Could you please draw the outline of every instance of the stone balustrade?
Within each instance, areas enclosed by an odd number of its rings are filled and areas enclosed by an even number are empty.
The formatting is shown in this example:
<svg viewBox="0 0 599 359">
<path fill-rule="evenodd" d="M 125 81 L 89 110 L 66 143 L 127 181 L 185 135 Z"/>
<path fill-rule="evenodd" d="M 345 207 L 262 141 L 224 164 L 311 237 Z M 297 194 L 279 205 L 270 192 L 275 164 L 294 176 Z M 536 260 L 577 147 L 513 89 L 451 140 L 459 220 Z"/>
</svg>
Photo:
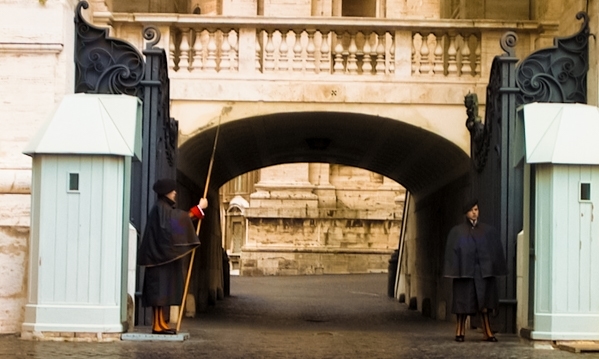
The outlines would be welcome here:
<svg viewBox="0 0 599 359">
<path fill-rule="evenodd" d="M 428 21 L 350 18 L 308 18 L 304 19 L 249 17 L 243 18 L 171 14 L 117 14 L 112 19 L 113 35 L 125 39 L 142 49 L 142 27 L 151 24 L 159 27 L 163 35 L 159 46 L 167 49 L 172 77 L 200 77 L 269 79 L 324 78 L 337 80 L 384 81 L 399 78 L 415 78 L 422 77 L 447 81 L 451 79 L 462 79 L 468 81 L 486 77 L 484 65 L 489 66 L 493 56 L 500 54 L 499 37 L 508 30 L 516 31 L 524 44 L 531 44 L 541 33 L 541 26 L 535 22 L 468 21 L 464 20 L 432 20 Z M 530 52 L 530 46 L 524 49 Z"/>
</svg>

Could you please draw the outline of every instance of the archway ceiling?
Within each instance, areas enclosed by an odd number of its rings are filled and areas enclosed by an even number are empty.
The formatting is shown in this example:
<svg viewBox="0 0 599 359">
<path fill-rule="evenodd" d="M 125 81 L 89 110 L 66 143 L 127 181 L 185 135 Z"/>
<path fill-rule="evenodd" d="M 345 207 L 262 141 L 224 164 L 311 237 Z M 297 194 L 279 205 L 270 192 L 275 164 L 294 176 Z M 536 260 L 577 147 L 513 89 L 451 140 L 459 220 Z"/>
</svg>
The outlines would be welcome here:
<svg viewBox="0 0 599 359">
<path fill-rule="evenodd" d="M 318 112 L 294 113 L 274 114 L 238 120 L 221 125 L 219 133 L 210 183 L 213 188 L 219 187 L 237 176 L 252 170 L 278 164 L 298 162 L 316 162 L 342 164 L 363 168 L 382 174 L 400 183 L 415 195 L 431 192 L 468 172 L 470 158 L 458 147 L 442 137 L 414 126 L 391 119 L 350 113 Z M 212 128 L 199 134 L 182 145 L 179 152 L 179 170 L 200 186 L 204 184 L 214 143 L 216 129 Z"/>
</svg>

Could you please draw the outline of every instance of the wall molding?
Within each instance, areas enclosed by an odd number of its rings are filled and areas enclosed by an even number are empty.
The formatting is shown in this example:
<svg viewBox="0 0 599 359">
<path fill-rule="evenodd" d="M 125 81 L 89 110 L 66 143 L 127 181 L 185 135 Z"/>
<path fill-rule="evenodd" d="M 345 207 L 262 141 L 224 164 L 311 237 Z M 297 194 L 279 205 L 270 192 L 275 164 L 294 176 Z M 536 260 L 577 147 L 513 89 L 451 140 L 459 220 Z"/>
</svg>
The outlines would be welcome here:
<svg viewBox="0 0 599 359">
<path fill-rule="evenodd" d="M 62 52 L 64 48 L 64 44 L 60 43 L 6 43 L 0 42 L 0 53 L 52 53 L 57 54 Z"/>
</svg>

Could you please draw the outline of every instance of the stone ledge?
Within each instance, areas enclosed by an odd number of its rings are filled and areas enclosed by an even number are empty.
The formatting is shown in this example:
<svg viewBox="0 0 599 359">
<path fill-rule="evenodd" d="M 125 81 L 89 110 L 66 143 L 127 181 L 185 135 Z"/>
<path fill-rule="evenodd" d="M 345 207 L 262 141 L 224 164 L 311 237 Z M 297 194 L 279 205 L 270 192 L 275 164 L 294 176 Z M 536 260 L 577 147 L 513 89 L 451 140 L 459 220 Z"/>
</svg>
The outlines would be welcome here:
<svg viewBox="0 0 599 359">
<path fill-rule="evenodd" d="M 162 335 L 158 334 L 138 333 L 123 333 L 121 337 L 122 341 L 183 341 L 189 339 L 190 336 L 189 333 L 178 333 L 174 335 Z"/>
<path fill-rule="evenodd" d="M 261 246 L 259 247 L 243 247 L 241 252 L 253 252 L 276 253 L 303 253 L 326 254 L 354 254 L 377 255 L 384 255 L 388 254 L 391 255 L 394 251 L 394 249 L 361 249 L 339 248 L 307 248 L 285 247 L 269 247 Z"/>
<path fill-rule="evenodd" d="M 403 214 L 400 210 L 378 209 L 334 209 L 312 208 L 262 208 L 250 207 L 245 210 L 245 217 L 249 219 L 271 218 L 282 219 L 288 218 L 295 219 L 317 219 L 322 221 L 333 220 L 344 220 L 359 219 L 363 221 L 385 221 L 390 220 L 401 221 Z"/>
<path fill-rule="evenodd" d="M 31 189 L 32 173 L 31 169 L 0 169 L 0 193 L 5 194 L 31 194 Z"/>
<path fill-rule="evenodd" d="M 113 333 L 91 332 L 48 332 L 26 331 L 21 333 L 20 337 L 25 340 L 42 341 L 76 342 L 111 342 L 120 341 L 122 333 Z"/>
</svg>

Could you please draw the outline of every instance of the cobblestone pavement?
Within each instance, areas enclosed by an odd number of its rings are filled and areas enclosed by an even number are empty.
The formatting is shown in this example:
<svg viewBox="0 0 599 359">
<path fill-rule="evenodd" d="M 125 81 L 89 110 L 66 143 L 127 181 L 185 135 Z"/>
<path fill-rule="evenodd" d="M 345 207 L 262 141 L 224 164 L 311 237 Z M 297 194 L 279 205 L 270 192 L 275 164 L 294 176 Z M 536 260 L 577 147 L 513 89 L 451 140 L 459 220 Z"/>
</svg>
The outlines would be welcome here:
<svg viewBox="0 0 599 359">
<path fill-rule="evenodd" d="M 482 334 L 473 330 L 468 331 L 464 344 L 453 341 L 453 324 L 427 318 L 386 296 L 387 274 L 382 274 L 357 275 L 282 277 L 232 277 L 231 282 L 231 295 L 195 318 L 183 320 L 182 331 L 190 332 L 190 338 L 184 342 L 144 342 L 124 341 L 105 343 L 41 342 L 21 340 L 14 335 L 0 335 L 0 358 L 155 358 L 159 359 L 174 358 L 302 358 L 337 359 L 372 358 L 376 359 L 395 358 L 536 358 L 542 359 L 565 358 L 599 358 L 599 353 L 587 353 L 577 354 L 552 348 L 548 342 L 536 347 L 530 342 L 519 338 L 515 335 L 498 334 L 499 343 L 481 342 Z M 150 328 L 135 328 L 140 332 L 148 332 Z"/>
</svg>

